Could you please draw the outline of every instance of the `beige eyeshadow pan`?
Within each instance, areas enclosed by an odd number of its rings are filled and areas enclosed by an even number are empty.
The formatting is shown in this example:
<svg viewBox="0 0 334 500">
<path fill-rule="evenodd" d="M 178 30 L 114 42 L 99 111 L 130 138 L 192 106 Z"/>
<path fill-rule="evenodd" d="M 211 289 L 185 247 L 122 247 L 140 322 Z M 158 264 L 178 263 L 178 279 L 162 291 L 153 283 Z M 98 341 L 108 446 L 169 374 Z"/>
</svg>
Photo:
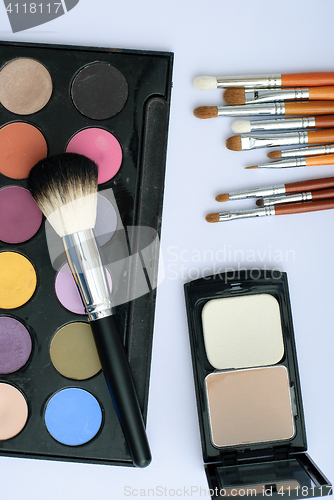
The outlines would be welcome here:
<svg viewBox="0 0 334 500">
<path fill-rule="evenodd" d="M 12 60 L 3 67 L 0 72 L 0 102 L 8 111 L 21 115 L 28 115 L 36 112 L 43 108 L 48 102 L 51 96 L 53 87 L 52 80 L 49 72 L 44 65 L 34 59 L 26 58 L 18 58 Z"/>
<path fill-rule="evenodd" d="M 284 365 L 210 373 L 205 380 L 211 430 L 211 436 L 213 445 L 219 448 L 233 446 L 289 440 L 295 435 L 295 427 L 290 392 L 288 372 Z"/>
</svg>

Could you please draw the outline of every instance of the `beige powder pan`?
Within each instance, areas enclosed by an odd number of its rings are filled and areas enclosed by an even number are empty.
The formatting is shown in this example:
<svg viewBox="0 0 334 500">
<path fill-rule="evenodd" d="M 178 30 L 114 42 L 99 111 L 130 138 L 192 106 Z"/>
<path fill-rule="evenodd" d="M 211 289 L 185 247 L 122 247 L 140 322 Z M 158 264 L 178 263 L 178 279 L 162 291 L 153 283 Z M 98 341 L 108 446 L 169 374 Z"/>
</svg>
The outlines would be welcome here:
<svg viewBox="0 0 334 500">
<path fill-rule="evenodd" d="M 221 372 L 213 372 L 207 376 L 205 382 L 210 419 L 211 435 L 214 446 L 221 447 L 289 440 L 295 435 L 295 427 L 290 392 L 290 387 L 288 373 L 286 367 L 282 365 L 277 366 Z"/>
<path fill-rule="evenodd" d="M 202 313 L 203 334 L 207 357 L 211 365 L 217 369 L 244 368 L 277 364 L 284 356 L 284 347 L 279 303 L 273 295 L 266 293 L 261 293 L 214 299 L 207 302 L 203 308 Z"/>
</svg>

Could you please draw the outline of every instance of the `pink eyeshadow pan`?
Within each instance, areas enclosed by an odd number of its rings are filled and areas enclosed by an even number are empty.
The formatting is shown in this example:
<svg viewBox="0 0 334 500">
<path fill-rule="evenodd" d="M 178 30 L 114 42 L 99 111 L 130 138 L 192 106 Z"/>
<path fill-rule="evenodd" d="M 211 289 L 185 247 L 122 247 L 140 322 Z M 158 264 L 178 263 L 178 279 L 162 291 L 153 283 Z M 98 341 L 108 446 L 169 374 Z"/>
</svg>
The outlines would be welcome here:
<svg viewBox="0 0 334 500">
<path fill-rule="evenodd" d="M 76 314 L 85 314 L 85 310 L 78 290 L 75 282 L 69 267 L 67 263 L 65 263 L 58 272 L 56 277 L 55 284 L 55 291 L 58 299 L 63 306 L 68 310 Z M 106 273 L 110 291 L 112 290 L 112 282 L 110 274 L 106 268 Z"/>
<path fill-rule="evenodd" d="M 122 149 L 120 144 L 116 137 L 108 131 L 101 128 L 88 128 L 82 130 L 72 137 L 68 144 L 66 151 L 83 155 L 93 160 L 98 166 L 98 183 L 101 184 L 107 182 L 115 176 L 119 170 L 122 162 Z"/>
<path fill-rule="evenodd" d="M 0 190 L 0 212 L 1 216 L 0 233 L 0 240 L 10 244 L 15 244 L 25 242 L 34 236 L 37 232 L 41 225 L 42 219 L 42 213 L 35 202 L 28 190 L 18 186 L 9 186 Z"/>
</svg>

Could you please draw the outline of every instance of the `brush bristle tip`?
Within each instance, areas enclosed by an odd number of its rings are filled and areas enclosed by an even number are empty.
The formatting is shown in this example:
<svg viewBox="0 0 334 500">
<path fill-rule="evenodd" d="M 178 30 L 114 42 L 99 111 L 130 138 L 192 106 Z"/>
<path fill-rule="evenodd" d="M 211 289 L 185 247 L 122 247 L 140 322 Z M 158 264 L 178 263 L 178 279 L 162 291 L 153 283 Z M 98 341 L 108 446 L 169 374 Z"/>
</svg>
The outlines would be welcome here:
<svg viewBox="0 0 334 500">
<path fill-rule="evenodd" d="M 239 134 L 247 133 L 251 132 L 251 128 L 250 121 L 246 120 L 237 120 L 232 123 L 231 128 L 234 133 Z"/>
<path fill-rule="evenodd" d="M 206 215 L 205 220 L 210 223 L 214 223 L 219 222 L 219 214 L 217 213 L 213 213 Z"/>
<path fill-rule="evenodd" d="M 224 194 L 220 194 L 215 197 L 215 200 L 219 202 L 224 202 L 229 200 L 229 194 L 225 193 Z"/>
<path fill-rule="evenodd" d="M 196 77 L 193 81 L 193 85 L 195 89 L 201 90 L 205 90 L 216 89 L 217 87 L 217 78 L 212 76 L 198 76 L 200 77 Z"/>
<path fill-rule="evenodd" d="M 240 135 L 236 135 L 231 137 L 226 140 L 226 145 L 227 149 L 235 151 L 240 151 L 242 150 L 241 137 Z"/>
</svg>

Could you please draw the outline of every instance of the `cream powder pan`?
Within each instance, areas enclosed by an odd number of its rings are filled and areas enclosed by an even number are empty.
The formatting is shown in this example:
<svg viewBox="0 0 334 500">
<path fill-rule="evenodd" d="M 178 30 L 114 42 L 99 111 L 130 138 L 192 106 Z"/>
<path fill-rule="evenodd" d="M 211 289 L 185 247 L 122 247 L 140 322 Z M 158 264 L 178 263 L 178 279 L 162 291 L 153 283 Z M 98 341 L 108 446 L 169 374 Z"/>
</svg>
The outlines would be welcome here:
<svg viewBox="0 0 334 500">
<path fill-rule="evenodd" d="M 277 364 L 284 356 L 284 349 L 279 302 L 273 295 L 264 293 L 221 298 L 209 300 L 202 309 L 202 317 L 203 332 L 206 354 L 211 365 L 217 369 L 244 368 Z"/>
<path fill-rule="evenodd" d="M 212 445 L 218 447 L 225 447 L 288 440 L 293 438 L 295 434 L 294 418 L 291 401 L 288 371 L 284 365 L 277 366 L 222 372 L 213 372 L 206 377 L 205 382 L 210 419 Z"/>
</svg>

